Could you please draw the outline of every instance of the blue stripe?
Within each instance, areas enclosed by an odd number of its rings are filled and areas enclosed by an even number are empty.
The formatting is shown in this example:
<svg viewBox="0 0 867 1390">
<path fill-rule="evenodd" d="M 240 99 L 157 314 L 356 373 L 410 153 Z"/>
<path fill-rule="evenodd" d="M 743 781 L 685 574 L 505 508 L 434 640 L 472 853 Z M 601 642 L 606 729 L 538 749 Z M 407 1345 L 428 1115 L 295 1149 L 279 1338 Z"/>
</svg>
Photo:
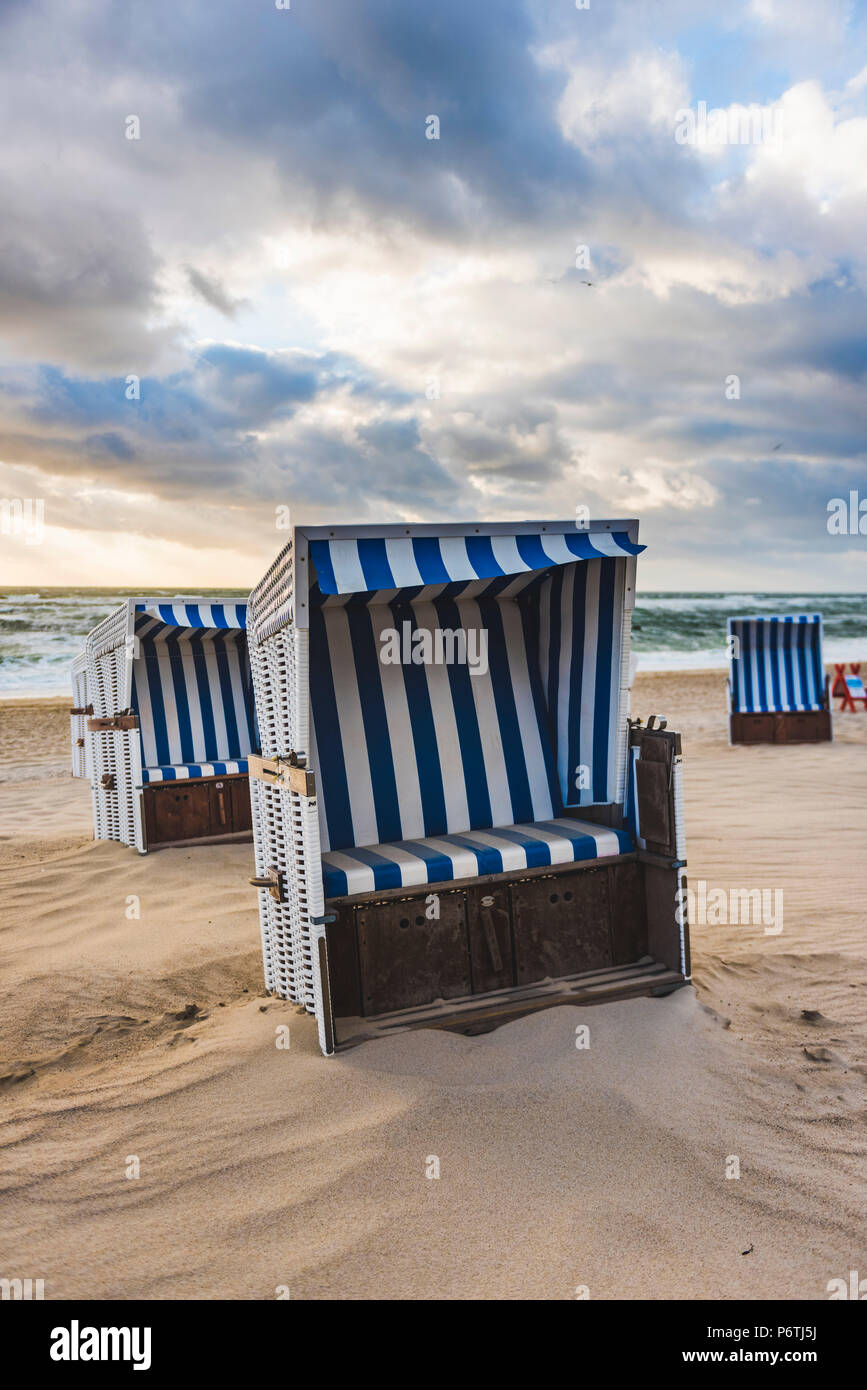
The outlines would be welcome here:
<svg viewBox="0 0 867 1390">
<path fill-rule="evenodd" d="M 385 539 L 381 538 L 358 539 L 357 546 L 359 560 L 365 579 L 366 591 L 397 588 L 397 582 L 388 562 Z"/>
<path fill-rule="evenodd" d="M 395 840 L 403 834 L 402 829 L 393 755 L 381 679 L 380 654 L 376 644 L 368 609 L 352 608 L 346 613 L 353 652 L 366 745 L 371 754 L 369 762 L 379 841 Z"/>
<path fill-rule="evenodd" d="M 189 703 L 187 693 L 184 668 L 182 655 L 178 648 L 178 642 L 184 629 L 176 628 L 174 632 L 168 635 L 165 645 L 169 655 L 171 676 L 175 707 L 181 747 L 181 761 L 187 762 L 196 757 L 194 746 Z"/>
<path fill-rule="evenodd" d="M 555 814 L 559 814 L 564 806 L 554 756 L 554 741 L 551 735 L 548 719 L 549 713 L 545 700 L 538 650 L 538 637 L 540 625 L 541 590 L 535 590 L 532 601 L 519 603 L 532 697 L 544 760 L 551 804 Z"/>
<path fill-rule="evenodd" d="M 155 659 L 145 659 L 145 672 L 150 700 L 152 724 L 152 730 L 156 747 L 156 760 L 158 764 L 168 764 L 170 760 L 170 752 L 167 732 L 165 707 L 160 676 L 160 662 Z"/>
<path fill-rule="evenodd" d="M 743 642 L 741 627 L 735 620 L 729 619 L 728 624 L 728 636 L 737 638 L 737 645 L 730 643 L 731 652 L 730 657 L 730 672 L 733 709 L 740 710 L 741 684 L 740 677 Z"/>
<path fill-rule="evenodd" d="M 604 559 L 600 565 L 600 576 L 594 718 L 594 736 L 592 782 L 594 802 L 608 801 L 608 764 L 610 736 L 611 699 L 614 623 L 616 618 L 614 601 L 615 595 L 616 559 Z"/>
<path fill-rule="evenodd" d="M 231 673 L 228 656 L 224 645 L 214 642 L 220 684 L 224 718 L 226 725 L 228 744 L 231 749 L 240 749 L 240 740 L 233 697 Z"/>
<path fill-rule="evenodd" d="M 423 816 L 425 835 L 439 834 L 447 829 L 447 818 L 444 787 L 439 758 L 435 726 L 425 668 L 408 663 L 402 663 L 402 671 L 410 720 Z M 396 628 L 407 616 L 414 625 L 413 611 L 399 604 L 392 607 Z"/>
<path fill-rule="evenodd" d="M 447 670 L 461 753 L 462 769 L 466 792 L 471 829 L 492 825 L 492 815 L 482 743 L 471 683 L 473 678 L 467 667 L 452 663 Z M 448 600 L 436 599 L 434 605 L 441 628 L 457 629 L 463 627 L 457 605 Z"/>
<path fill-rule="evenodd" d="M 211 761 L 220 751 L 217 738 L 204 645 L 201 638 L 196 642 L 191 642 L 194 666 L 204 738 L 204 756 L 206 761 Z M 240 747 L 236 743 L 235 748 L 240 752 Z"/>
<path fill-rule="evenodd" d="M 505 572 L 494 556 L 491 536 L 466 536 L 466 548 L 469 561 L 479 579 L 505 576 Z"/>
<path fill-rule="evenodd" d="M 455 876 L 453 861 L 439 850 L 433 850 L 422 841 L 399 841 L 395 847 L 415 855 L 423 860 L 426 866 L 428 883 L 452 880 Z"/>
<path fill-rule="evenodd" d="M 618 547 L 629 555 L 636 556 L 644 552 L 647 547 L 642 544 L 634 543 L 630 540 L 627 532 L 614 532 L 612 536 Z"/>
<path fill-rule="evenodd" d="M 775 618 L 770 618 L 769 647 L 771 659 L 771 679 L 773 708 L 779 710 L 781 705 L 780 675 L 778 657 L 779 629 L 779 620 Z"/>
<path fill-rule="evenodd" d="M 355 847 L 341 851 L 347 856 L 373 869 L 374 873 L 374 890 L 382 890 L 401 886 L 402 882 L 400 867 L 395 861 L 390 859 L 385 855 L 366 847 Z M 331 871 L 341 873 L 342 871 L 338 869 Z"/>
<path fill-rule="evenodd" d="M 526 852 L 527 867 L 541 867 L 550 865 L 551 861 L 550 847 L 546 842 L 528 836 L 522 832 L 510 827 L 497 827 L 488 832 L 518 846 Z"/>
<path fill-rule="evenodd" d="M 600 552 L 596 550 L 592 544 L 589 534 L 585 532 L 577 532 L 573 534 L 567 533 L 564 537 L 567 547 L 578 559 L 590 559 L 599 558 Z"/>
<path fill-rule="evenodd" d="M 333 680 L 332 665 L 323 613 L 319 609 L 310 611 L 310 628 L 309 677 L 311 710 L 315 716 L 314 721 L 319 769 L 322 784 L 320 804 L 324 806 L 330 846 L 337 849 L 352 845 L 354 837 L 349 794 Z"/>
<path fill-rule="evenodd" d="M 587 570 L 582 566 L 571 568 L 572 590 L 572 644 L 570 668 L 568 674 L 568 703 L 567 746 L 568 752 L 564 798 L 567 804 L 575 804 L 581 797 L 574 784 L 575 769 L 582 764 L 581 729 L 581 709 L 583 690 L 584 660 L 584 647 L 586 635 L 586 604 Z M 591 775 L 592 771 L 592 752 L 588 750 L 591 755 Z"/>
<path fill-rule="evenodd" d="M 310 556 L 318 578 L 319 586 L 322 592 L 328 594 L 334 594 L 338 592 L 333 566 L 329 541 L 311 540 L 309 544 Z"/>
<path fill-rule="evenodd" d="M 594 837 L 585 831 L 568 831 L 562 822 L 557 824 L 546 821 L 536 822 L 537 827 L 569 841 L 572 845 L 576 862 L 597 857 L 597 849 Z M 620 853 L 630 852 L 633 848 L 631 837 L 627 831 L 620 829 L 615 829 L 611 831 L 617 838 Z M 608 827 L 599 826 L 600 831 L 608 831 Z"/>
<path fill-rule="evenodd" d="M 478 606 L 488 634 L 488 662 L 509 788 L 513 821 L 533 821 L 534 811 L 525 754 L 523 747 L 500 605 L 494 600 L 483 599 Z"/>
<path fill-rule="evenodd" d="M 552 567 L 556 563 L 544 550 L 539 535 L 523 535 L 515 537 L 518 551 L 522 559 L 528 566 L 530 570 L 538 570 Z"/>
<path fill-rule="evenodd" d="M 457 847 L 471 851 L 476 856 L 478 874 L 498 873 L 503 872 L 503 862 L 500 853 L 494 848 L 473 843 L 464 836 L 459 834 L 449 834 L 439 837 L 444 841 Z"/>
<path fill-rule="evenodd" d="M 439 540 L 433 537 L 425 537 L 412 539 L 412 548 L 415 561 L 424 584 L 438 584 L 450 581 L 451 577 L 447 570 L 441 554 Z"/>
</svg>

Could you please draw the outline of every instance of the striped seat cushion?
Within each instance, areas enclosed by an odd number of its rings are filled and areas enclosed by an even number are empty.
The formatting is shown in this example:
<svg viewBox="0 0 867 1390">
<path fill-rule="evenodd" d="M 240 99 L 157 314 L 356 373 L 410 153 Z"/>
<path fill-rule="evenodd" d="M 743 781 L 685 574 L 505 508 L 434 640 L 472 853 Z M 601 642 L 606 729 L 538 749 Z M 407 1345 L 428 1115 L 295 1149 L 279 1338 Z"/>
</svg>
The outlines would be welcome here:
<svg viewBox="0 0 867 1390">
<path fill-rule="evenodd" d="M 241 759 L 198 764 L 188 763 L 146 768 L 142 768 L 142 778 L 143 784 L 191 779 L 244 774 L 248 773 L 248 763 L 246 757 Z"/>
<path fill-rule="evenodd" d="M 324 852 L 322 861 L 325 895 L 328 899 L 360 893 L 473 878 L 482 875 L 614 856 L 631 851 L 634 847 L 630 833 L 582 821 L 560 818 L 479 831 L 472 831 Z"/>
</svg>

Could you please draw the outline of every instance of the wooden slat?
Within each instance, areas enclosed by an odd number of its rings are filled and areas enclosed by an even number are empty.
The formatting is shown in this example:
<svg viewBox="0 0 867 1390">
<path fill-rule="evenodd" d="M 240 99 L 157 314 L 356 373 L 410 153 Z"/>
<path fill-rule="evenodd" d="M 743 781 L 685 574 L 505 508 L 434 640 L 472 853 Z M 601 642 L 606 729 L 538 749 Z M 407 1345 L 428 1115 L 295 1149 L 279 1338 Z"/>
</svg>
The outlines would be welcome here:
<svg viewBox="0 0 867 1390">
<path fill-rule="evenodd" d="M 487 1031 L 505 1022 L 540 1010 L 563 1005 L 589 1005 L 657 993 L 666 993 L 688 983 L 679 971 L 668 969 L 661 963 L 646 958 L 643 963 L 584 974 L 578 977 L 547 982 L 531 988 L 517 988 L 481 999 L 452 1000 L 437 1006 L 406 1010 L 372 1019 L 335 1019 L 339 1050 L 404 1029 L 430 1028 L 464 1032 Z"/>
<path fill-rule="evenodd" d="M 312 771 L 295 765 L 283 758 L 266 758 L 256 755 L 248 755 L 249 776 L 267 784 L 287 787 L 299 794 L 311 798 L 315 796 L 315 777 Z"/>
</svg>

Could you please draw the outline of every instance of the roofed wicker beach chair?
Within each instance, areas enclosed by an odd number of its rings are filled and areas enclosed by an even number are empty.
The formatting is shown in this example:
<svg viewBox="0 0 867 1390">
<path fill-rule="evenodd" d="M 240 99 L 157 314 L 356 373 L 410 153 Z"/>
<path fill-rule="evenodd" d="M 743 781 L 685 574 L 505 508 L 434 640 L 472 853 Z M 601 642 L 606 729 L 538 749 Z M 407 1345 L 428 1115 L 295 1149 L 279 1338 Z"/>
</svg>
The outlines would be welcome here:
<svg viewBox="0 0 867 1390">
<path fill-rule="evenodd" d="M 595 522 L 581 530 L 569 522 L 299 528 L 249 599 L 248 633 L 262 755 L 250 759 L 256 874 L 267 988 L 314 1013 L 324 1054 L 403 1026 L 439 1026 L 482 1032 L 507 1018 L 546 1006 L 667 992 L 689 977 L 680 737 L 660 723 L 628 720 L 631 618 L 634 601 L 638 522 Z"/>
<path fill-rule="evenodd" d="M 75 665 L 85 673 L 84 700 L 72 713 L 83 721 L 87 769 L 92 789 L 95 839 L 116 840 L 144 852 L 157 846 L 252 835 L 247 769 L 248 754 L 258 746 L 246 636 L 246 605 L 232 600 L 185 599 L 163 604 L 146 599 L 129 599 L 89 634 L 84 652 Z"/>
<path fill-rule="evenodd" d="M 822 658 L 822 614 L 803 614 L 791 616 L 736 617 L 728 620 L 730 675 L 727 685 L 731 743 L 788 743 L 825 741 L 832 738 L 828 685 Z"/>
</svg>

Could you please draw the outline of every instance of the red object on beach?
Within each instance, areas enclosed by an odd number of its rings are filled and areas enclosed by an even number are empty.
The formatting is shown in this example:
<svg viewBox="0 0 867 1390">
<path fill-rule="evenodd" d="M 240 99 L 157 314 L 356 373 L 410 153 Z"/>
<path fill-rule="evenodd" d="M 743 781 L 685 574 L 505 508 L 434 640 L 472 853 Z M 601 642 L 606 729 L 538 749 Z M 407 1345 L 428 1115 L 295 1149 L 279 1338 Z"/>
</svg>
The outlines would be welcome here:
<svg viewBox="0 0 867 1390">
<path fill-rule="evenodd" d="M 861 702 L 867 712 L 867 693 L 860 675 L 860 662 L 850 664 L 850 673 L 845 673 L 845 663 L 835 663 L 835 676 L 831 694 L 835 697 L 841 698 L 840 712 L 847 710 L 856 713 L 856 702 Z"/>
</svg>

